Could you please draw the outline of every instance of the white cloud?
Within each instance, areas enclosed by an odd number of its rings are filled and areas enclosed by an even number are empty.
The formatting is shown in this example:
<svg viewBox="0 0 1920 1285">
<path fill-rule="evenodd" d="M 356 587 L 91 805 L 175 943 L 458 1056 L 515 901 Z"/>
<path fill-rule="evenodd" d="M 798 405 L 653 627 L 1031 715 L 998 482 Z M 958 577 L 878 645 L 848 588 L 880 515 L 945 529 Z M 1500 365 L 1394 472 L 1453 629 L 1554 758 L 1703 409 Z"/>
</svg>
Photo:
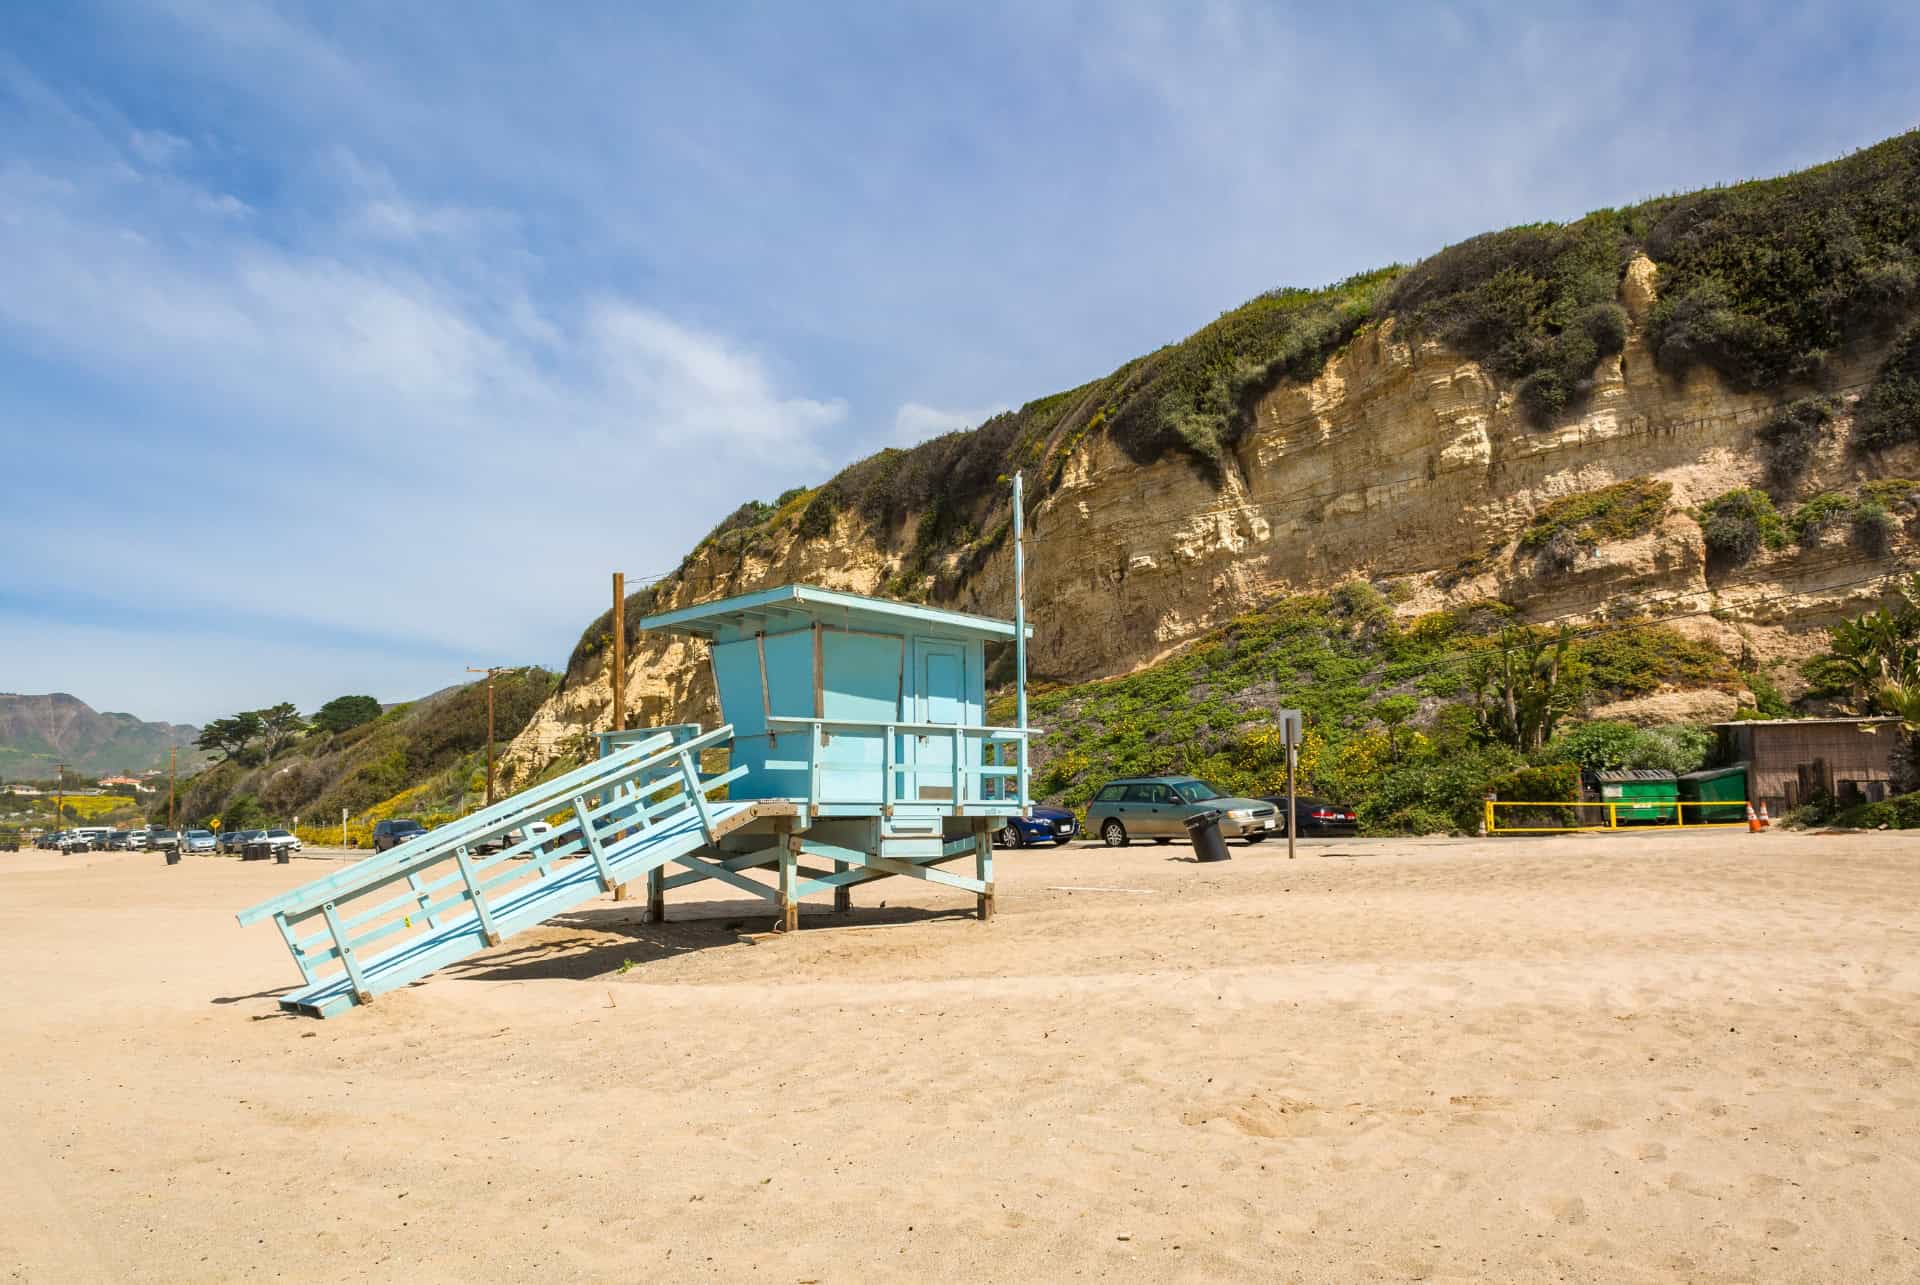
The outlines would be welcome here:
<svg viewBox="0 0 1920 1285">
<path fill-rule="evenodd" d="M 150 166 L 157 168 L 167 168 L 191 150 L 191 144 L 184 138 L 163 130 L 134 129 L 129 136 L 128 145 L 131 151 Z"/>
<path fill-rule="evenodd" d="M 605 382 L 651 412 L 650 435 L 662 443 L 692 438 L 704 446 L 781 448 L 796 467 L 817 468 L 825 458 L 815 434 L 844 420 L 847 409 L 844 401 L 783 397 L 777 393 L 761 359 L 723 338 L 686 326 L 649 309 L 622 302 L 603 301 L 592 309 L 589 324 Z"/>
<path fill-rule="evenodd" d="M 967 410 L 938 408 L 917 402 L 906 402 L 897 409 L 894 419 L 893 445 L 910 446 L 942 434 L 977 427 L 993 416 L 1009 409 L 1005 404 Z"/>
<path fill-rule="evenodd" d="M 29 412 L 27 402 L 0 400 L 27 443 L 21 467 L 70 468 L 81 440 L 137 492 L 181 497 L 177 509 L 104 503 L 85 526 L 48 542 L 46 513 L 14 505 L 0 512 L 0 547 L 39 549 L 25 588 L 81 583 L 128 607 L 210 612 L 238 603 L 284 622 L 284 643 L 248 639 L 257 672 L 305 664 L 304 639 L 355 625 L 386 634 L 331 642 L 316 691 L 340 685 L 369 657 L 395 675 L 427 672 L 409 650 L 474 647 L 476 657 L 556 664 L 601 593 L 607 562 L 641 573 L 672 566 L 697 533 L 749 493 L 771 494 L 819 475 L 830 455 L 822 436 L 846 422 L 845 401 L 796 393 L 764 353 L 615 291 L 584 300 L 541 292 L 541 268 L 512 219 L 414 200 L 384 173 L 364 172 L 327 223 L 304 210 L 295 232 L 273 211 L 236 219 L 235 198 L 175 176 L 131 173 L 107 156 L 0 167 L 0 218 L 10 249 L 0 260 L 0 346 L 84 369 L 97 389 L 138 389 L 137 417 Z M 150 683 L 194 704 L 231 674 L 234 645 L 161 645 L 122 654 L 166 654 L 194 670 Z M 189 496 L 238 487 L 271 508 L 196 520 Z M 58 630 L 22 631 L 20 671 L 62 672 Z M 454 235 L 470 242 L 453 253 L 420 253 L 419 241 Z M 394 236 L 369 236 L 367 208 L 387 211 Z M 147 713 L 159 706 L 117 696 L 116 703 Z"/>
</svg>

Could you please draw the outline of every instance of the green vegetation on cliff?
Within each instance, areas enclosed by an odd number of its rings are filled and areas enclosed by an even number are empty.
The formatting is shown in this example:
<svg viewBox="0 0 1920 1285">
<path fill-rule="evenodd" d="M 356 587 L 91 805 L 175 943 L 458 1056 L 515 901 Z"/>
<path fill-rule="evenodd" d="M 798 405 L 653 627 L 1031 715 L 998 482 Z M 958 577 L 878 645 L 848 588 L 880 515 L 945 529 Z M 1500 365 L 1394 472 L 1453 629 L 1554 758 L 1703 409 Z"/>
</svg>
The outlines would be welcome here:
<svg viewBox="0 0 1920 1285">
<path fill-rule="evenodd" d="M 1359 806 L 1364 824 L 1375 832 L 1470 828 L 1487 784 L 1525 765 L 1529 753 L 1555 763 L 1556 728 L 1592 704 L 1672 687 L 1732 689 L 1739 682 L 1733 664 L 1715 649 L 1659 623 L 1627 622 L 1574 632 L 1515 625 L 1508 608 L 1488 602 L 1398 622 L 1378 591 L 1356 582 L 1329 594 L 1290 597 L 1231 621 L 1160 664 L 1126 677 L 1037 692 L 1030 701 L 1032 720 L 1048 730 L 1035 751 L 1035 796 L 1077 807 L 1114 775 L 1191 771 L 1232 792 L 1271 795 L 1284 781 L 1284 756 L 1272 723 L 1276 709 L 1301 708 L 1309 724 L 1301 759 L 1303 791 L 1330 793 Z M 1672 738 L 1633 744 L 1652 767 L 1700 750 L 1699 742 Z"/>
</svg>

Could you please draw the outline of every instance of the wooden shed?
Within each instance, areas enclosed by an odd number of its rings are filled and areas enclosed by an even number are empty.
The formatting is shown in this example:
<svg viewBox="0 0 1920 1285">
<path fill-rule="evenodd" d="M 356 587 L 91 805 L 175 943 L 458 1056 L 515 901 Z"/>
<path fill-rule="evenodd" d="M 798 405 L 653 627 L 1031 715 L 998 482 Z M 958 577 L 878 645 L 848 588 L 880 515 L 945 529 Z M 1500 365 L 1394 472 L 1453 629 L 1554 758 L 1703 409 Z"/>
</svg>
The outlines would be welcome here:
<svg viewBox="0 0 1920 1285">
<path fill-rule="evenodd" d="M 1904 737 L 1899 719 L 1888 717 L 1832 717 L 1782 720 L 1753 720 L 1717 724 L 1721 761 L 1749 763 L 1748 791 L 1755 805 L 1764 801 L 1776 815 L 1799 805 L 1819 792 L 1845 803 L 1880 800 L 1889 794 Z"/>
</svg>

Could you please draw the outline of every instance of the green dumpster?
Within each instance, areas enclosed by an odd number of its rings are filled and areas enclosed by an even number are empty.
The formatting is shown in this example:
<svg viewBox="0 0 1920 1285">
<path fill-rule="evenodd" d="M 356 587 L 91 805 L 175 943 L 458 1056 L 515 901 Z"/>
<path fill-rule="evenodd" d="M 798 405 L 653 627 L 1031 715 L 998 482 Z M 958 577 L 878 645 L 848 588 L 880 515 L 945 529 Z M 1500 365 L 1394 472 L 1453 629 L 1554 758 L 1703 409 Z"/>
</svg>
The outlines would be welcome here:
<svg viewBox="0 0 1920 1285">
<path fill-rule="evenodd" d="M 1746 802 L 1749 798 L 1748 789 L 1749 764 L 1742 762 L 1727 767 L 1697 771 L 1680 776 L 1678 780 L 1681 800 L 1711 805 L 1685 808 L 1687 823 L 1740 823 L 1746 821 Z M 1724 805 L 1710 806 L 1721 800 L 1727 801 Z"/>
<path fill-rule="evenodd" d="M 1630 769 L 1597 774 L 1602 801 L 1623 805 L 1611 810 L 1613 824 L 1675 824 L 1677 809 L 1674 805 L 1680 797 L 1675 773 L 1652 769 Z"/>
</svg>

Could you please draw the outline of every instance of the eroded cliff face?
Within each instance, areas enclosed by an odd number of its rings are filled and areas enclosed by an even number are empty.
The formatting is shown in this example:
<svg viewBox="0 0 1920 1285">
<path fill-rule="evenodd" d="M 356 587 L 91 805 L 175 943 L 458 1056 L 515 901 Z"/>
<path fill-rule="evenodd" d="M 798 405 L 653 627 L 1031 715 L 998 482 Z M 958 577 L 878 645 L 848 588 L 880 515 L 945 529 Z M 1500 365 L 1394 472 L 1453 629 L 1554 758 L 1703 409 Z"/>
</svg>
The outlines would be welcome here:
<svg viewBox="0 0 1920 1285">
<path fill-rule="evenodd" d="M 1531 621 L 1583 621 L 1646 613 L 1760 662 L 1797 658 L 1824 643 L 1820 627 L 1875 600 L 1880 577 L 1911 550 L 1903 534 L 1887 558 L 1866 558 L 1836 533 L 1814 547 L 1774 550 L 1730 573 L 1710 572 L 1699 527 L 1685 511 L 1735 487 L 1759 484 L 1765 457 L 1754 437 L 1789 397 L 1734 393 L 1704 369 L 1678 381 L 1657 371 L 1642 330 L 1658 288 L 1653 264 L 1642 257 L 1627 269 L 1620 294 L 1631 323 L 1624 352 L 1601 363 L 1590 398 L 1547 431 L 1528 426 L 1511 392 L 1472 360 L 1400 333 L 1391 320 L 1366 329 L 1309 384 L 1285 384 L 1261 400 L 1219 487 L 1178 457 L 1140 466 L 1098 433 L 1076 447 L 1058 487 L 1028 514 L 1027 578 L 1034 675 L 1075 682 L 1145 666 L 1226 618 L 1279 594 L 1324 590 L 1358 576 L 1389 588 L 1400 611 L 1410 615 L 1466 600 L 1501 598 Z M 662 610 L 793 580 L 873 594 L 899 569 L 900 556 L 847 513 L 829 538 L 806 541 L 778 532 L 760 555 L 701 554 L 663 600 Z M 1511 543 L 1530 517 L 1550 501 L 1637 477 L 1671 483 L 1672 510 L 1652 533 L 1591 549 L 1569 568 L 1549 567 Z M 635 724 L 717 716 L 702 649 L 672 640 L 636 648 L 625 681 Z M 1841 411 L 1800 486 L 1802 495 L 1920 471 L 1914 447 L 1867 458 L 1848 450 L 1851 408 L 1883 355 L 1867 351 L 1833 369 Z M 515 750 L 531 766 L 560 735 L 606 726 L 611 691 L 603 669 L 550 701 Z M 954 607 L 1003 617 L 1012 613 L 1011 552 L 1005 545 L 962 585 Z M 1658 696 L 1613 713 L 1657 719 L 1731 714 L 1729 695 Z"/>
</svg>

